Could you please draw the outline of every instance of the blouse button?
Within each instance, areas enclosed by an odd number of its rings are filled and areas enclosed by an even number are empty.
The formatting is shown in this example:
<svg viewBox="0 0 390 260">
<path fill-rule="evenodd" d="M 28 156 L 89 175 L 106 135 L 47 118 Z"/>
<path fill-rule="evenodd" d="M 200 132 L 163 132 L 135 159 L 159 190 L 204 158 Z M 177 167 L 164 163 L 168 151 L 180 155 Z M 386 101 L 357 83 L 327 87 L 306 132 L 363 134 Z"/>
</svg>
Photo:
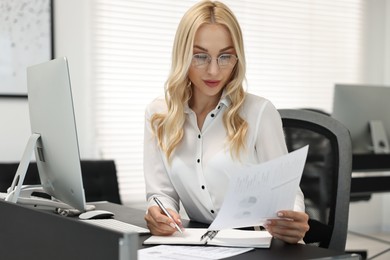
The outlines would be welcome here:
<svg viewBox="0 0 390 260">
<path fill-rule="evenodd" d="M 216 115 L 212 114 L 211 113 L 211 117 L 214 117 Z"/>
<path fill-rule="evenodd" d="M 199 133 L 198 138 L 199 139 L 201 139 L 201 135 Z"/>
<path fill-rule="evenodd" d="M 222 106 L 218 106 L 217 109 L 220 109 L 221 107 Z"/>
<path fill-rule="evenodd" d="M 209 211 L 213 214 L 214 214 L 214 210 Z"/>
<path fill-rule="evenodd" d="M 200 159 L 197 159 L 197 162 L 200 163 Z"/>
<path fill-rule="evenodd" d="M 201 187 L 204 191 L 205 187 L 203 184 Z"/>
</svg>

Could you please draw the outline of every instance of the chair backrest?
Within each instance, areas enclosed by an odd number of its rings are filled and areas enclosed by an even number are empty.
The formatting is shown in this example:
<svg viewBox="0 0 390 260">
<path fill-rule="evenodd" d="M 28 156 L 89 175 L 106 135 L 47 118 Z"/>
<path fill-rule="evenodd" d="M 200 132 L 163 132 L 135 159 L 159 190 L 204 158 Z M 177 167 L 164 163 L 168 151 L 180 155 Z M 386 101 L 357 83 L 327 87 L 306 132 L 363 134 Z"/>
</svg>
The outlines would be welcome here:
<svg viewBox="0 0 390 260">
<path fill-rule="evenodd" d="M 115 162 L 112 160 L 81 160 L 81 165 L 83 184 L 85 192 L 86 202 L 100 201 L 107 201 L 119 204 L 121 203 L 117 178 Z M 7 188 L 10 187 L 15 174 L 18 167 L 19 163 L 0 163 L 0 192 L 6 192 Z M 26 176 L 23 184 L 39 184 L 40 182 L 37 166 L 35 162 L 31 162 L 28 167 Z"/>
<path fill-rule="evenodd" d="M 352 158 L 351 139 L 348 129 L 335 119 L 331 117 L 318 112 L 299 109 L 280 109 L 279 112 L 281 116 L 286 139 L 286 143 L 289 151 L 297 149 L 308 144 L 309 146 L 309 151 L 300 186 L 305 196 L 305 201 L 306 211 L 310 217 L 309 221 L 310 229 L 305 236 L 304 241 L 309 244 L 314 243 L 321 247 L 328 248 L 344 252 L 346 243 L 348 224 L 348 215 L 349 211 Z"/>
</svg>

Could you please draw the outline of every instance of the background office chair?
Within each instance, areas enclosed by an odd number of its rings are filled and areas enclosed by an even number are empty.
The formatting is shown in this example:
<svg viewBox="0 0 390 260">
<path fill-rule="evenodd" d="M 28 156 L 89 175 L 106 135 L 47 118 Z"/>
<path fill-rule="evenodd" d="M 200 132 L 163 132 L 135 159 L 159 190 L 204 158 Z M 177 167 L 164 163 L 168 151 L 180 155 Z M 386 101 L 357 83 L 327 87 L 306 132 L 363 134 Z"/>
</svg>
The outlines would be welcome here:
<svg viewBox="0 0 390 260">
<path fill-rule="evenodd" d="M 119 204 L 121 203 L 117 178 L 115 162 L 112 160 L 82 160 L 81 165 L 83 184 L 85 192 L 85 197 L 87 202 L 102 201 L 107 201 Z M 18 167 L 19 163 L 0 163 L 0 192 L 5 192 L 11 184 Z M 23 184 L 40 184 L 37 166 L 35 162 L 30 162 L 25 179 Z"/>
<path fill-rule="evenodd" d="M 306 234 L 304 241 L 309 244 L 313 243 L 321 247 L 328 248 L 340 251 L 345 251 L 348 223 L 348 216 L 349 210 L 352 157 L 351 142 L 349 130 L 335 119 L 321 113 L 306 110 L 292 109 L 281 109 L 279 112 L 282 119 L 288 150 L 292 151 L 309 144 L 309 151 L 300 186 L 305 196 L 306 211 L 310 217 L 309 221 L 310 229 Z"/>
</svg>

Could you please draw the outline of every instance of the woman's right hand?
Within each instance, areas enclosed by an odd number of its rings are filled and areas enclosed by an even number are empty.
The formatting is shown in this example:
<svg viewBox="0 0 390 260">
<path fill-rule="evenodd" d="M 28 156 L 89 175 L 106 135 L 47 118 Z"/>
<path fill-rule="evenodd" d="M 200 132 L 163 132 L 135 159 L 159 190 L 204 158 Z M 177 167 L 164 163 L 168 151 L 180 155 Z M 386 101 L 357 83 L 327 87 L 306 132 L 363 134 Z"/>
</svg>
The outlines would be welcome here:
<svg viewBox="0 0 390 260">
<path fill-rule="evenodd" d="M 153 206 L 149 207 L 147 212 L 144 218 L 147 223 L 147 226 L 153 235 L 168 236 L 173 234 L 176 230 L 174 222 L 167 216 L 164 214 L 158 206 Z M 170 213 L 174 220 L 183 231 L 182 221 L 181 223 L 180 215 L 176 212 L 174 210 L 168 209 L 167 209 L 169 213 Z"/>
</svg>

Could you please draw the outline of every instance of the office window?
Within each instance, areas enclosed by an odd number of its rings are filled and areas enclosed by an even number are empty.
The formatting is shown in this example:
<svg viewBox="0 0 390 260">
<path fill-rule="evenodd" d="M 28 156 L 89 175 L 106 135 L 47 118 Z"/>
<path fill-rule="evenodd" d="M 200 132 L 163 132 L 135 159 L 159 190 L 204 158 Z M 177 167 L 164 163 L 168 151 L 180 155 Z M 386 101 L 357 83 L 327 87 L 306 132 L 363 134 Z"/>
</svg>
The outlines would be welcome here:
<svg viewBox="0 0 390 260">
<path fill-rule="evenodd" d="M 186 10 L 197 1 L 183 0 L 144 0 L 140 1 L 110 0 L 96 0 L 91 3 L 91 32 L 92 36 L 91 77 L 95 90 L 94 105 L 98 147 L 102 157 L 116 160 L 122 200 L 126 205 L 141 206 L 145 199 L 142 161 L 143 157 L 143 140 L 144 108 L 156 97 L 163 94 L 163 87 L 170 68 L 170 57 L 174 34 L 180 19 Z M 333 87 L 336 82 L 347 83 L 357 83 L 362 82 L 365 15 L 364 0 L 319 1 L 307 0 L 268 0 L 244 1 L 224 0 L 235 13 L 243 29 L 247 61 L 247 91 L 267 97 L 279 108 L 312 107 L 330 112 L 333 92 Z"/>
</svg>

